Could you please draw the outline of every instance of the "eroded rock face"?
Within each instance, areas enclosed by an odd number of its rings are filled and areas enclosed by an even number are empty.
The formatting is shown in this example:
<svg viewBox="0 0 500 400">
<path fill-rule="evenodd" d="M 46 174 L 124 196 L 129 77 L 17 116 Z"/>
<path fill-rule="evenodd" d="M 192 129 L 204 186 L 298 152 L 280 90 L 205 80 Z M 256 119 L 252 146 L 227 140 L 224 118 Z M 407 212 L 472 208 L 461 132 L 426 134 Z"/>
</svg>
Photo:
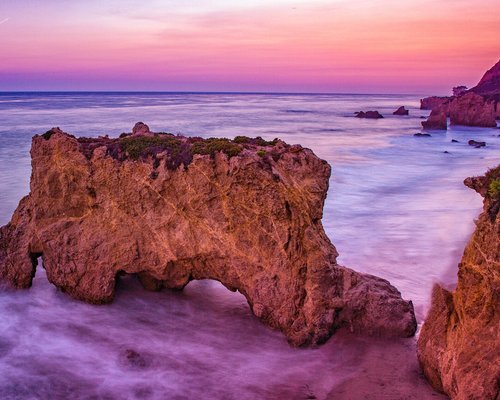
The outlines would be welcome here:
<svg viewBox="0 0 500 400">
<path fill-rule="evenodd" d="M 31 285 L 36 257 L 42 256 L 48 279 L 59 288 L 73 297 L 92 303 L 105 303 L 113 299 L 117 277 L 122 273 L 137 274 L 145 288 L 157 290 L 163 287 L 181 289 L 193 279 L 213 279 L 244 295 L 255 315 L 268 325 L 283 331 L 292 345 L 321 344 L 339 327 L 375 335 L 412 336 L 416 327 L 412 303 L 402 299 L 399 292 L 385 280 L 344 268 L 336 263 L 337 252 L 324 232 L 321 221 L 331 167 L 308 149 L 278 141 L 267 142 L 260 138 L 206 139 L 154 134 L 150 136 L 124 135 L 120 138 L 78 139 L 55 128 L 45 134 L 33 137 L 31 191 L 20 203 L 9 224 L 0 229 L 0 277 L 17 287 L 26 288 Z"/>
<path fill-rule="evenodd" d="M 432 96 L 430 97 L 424 98 L 420 100 L 420 109 L 427 110 L 432 110 L 436 108 L 441 107 L 447 112 L 447 105 L 451 99 L 451 97 L 444 97 Z"/>
<path fill-rule="evenodd" d="M 465 181 L 466 185 L 474 189 L 484 197 L 484 209 L 476 224 L 476 229 L 464 252 L 459 268 L 457 289 L 451 293 L 437 284 L 433 290 L 431 307 L 418 341 L 418 357 L 426 377 L 435 388 L 446 393 L 453 399 L 461 400 L 480 399 L 497 399 L 499 395 L 500 347 L 500 229 L 500 165 L 483 177 L 469 178 Z"/>
<path fill-rule="evenodd" d="M 447 130 L 447 118 L 446 111 L 439 106 L 431 111 L 431 113 L 427 120 L 421 122 L 423 128 L 427 130 Z"/>
<path fill-rule="evenodd" d="M 496 127 L 495 113 L 496 103 L 493 101 L 472 92 L 469 92 L 456 98 L 450 103 L 449 107 L 450 125 L 458 125 L 484 127 Z"/>
</svg>

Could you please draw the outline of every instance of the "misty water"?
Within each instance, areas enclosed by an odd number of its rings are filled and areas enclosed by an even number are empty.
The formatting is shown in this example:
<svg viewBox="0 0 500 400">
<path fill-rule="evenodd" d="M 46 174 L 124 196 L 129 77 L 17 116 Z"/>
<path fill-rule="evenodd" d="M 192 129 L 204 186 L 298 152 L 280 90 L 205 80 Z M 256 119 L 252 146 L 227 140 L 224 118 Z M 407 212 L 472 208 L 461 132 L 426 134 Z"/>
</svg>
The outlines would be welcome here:
<svg viewBox="0 0 500 400">
<path fill-rule="evenodd" d="M 413 137 L 420 129 L 421 117 L 429 113 L 418 109 L 419 96 L 359 95 L 312 95 L 99 93 L 79 94 L 14 94 L 0 93 L 0 226 L 8 222 L 19 200 L 29 192 L 31 136 L 56 126 L 76 136 L 118 135 L 129 131 L 136 121 L 146 121 L 152 130 L 208 137 L 261 136 L 266 139 L 278 138 L 308 147 L 332 165 L 332 175 L 323 218 L 324 228 L 339 252 L 339 264 L 386 278 L 401 291 L 404 298 L 413 300 L 419 325 L 427 312 L 432 285 L 438 281 L 451 288 L 456 282 L 457 265 L 481 208 L 481 197 L 463 185 L 464 178 L 480 174 L 500 161 L 499 129 L 452 127 L 446 132 L 431 132 L 432 137 Z M 0 399 L 431 399 L 442 398 L 422 379 L 415 356 L 415 339 L 387 340 L 354 336 L 342 331 L 318 349 L 291 349 L 283 335 L 264 326 L 251 313 L 242 294 L 230 292 L 215 281 L 191 282 L 182 293 L 167 290 L 157 293 L 145 292 L 131 275 L 120 280 L 114 303 L 98 307 L 73 300 L 50 285 L 39 265 L 32 289 L 15 291 L 4 286 L 0 287 Z M 377 109 L 387 117 L 378 121 L 353 118 L 354 111 Z M 410 108 L 410 116 L 396 117 L 391 113 L 402 104 Z M 469 138 L 487 142 L 487 147 L 478 149 L 466 145 Z"/>
</svg>

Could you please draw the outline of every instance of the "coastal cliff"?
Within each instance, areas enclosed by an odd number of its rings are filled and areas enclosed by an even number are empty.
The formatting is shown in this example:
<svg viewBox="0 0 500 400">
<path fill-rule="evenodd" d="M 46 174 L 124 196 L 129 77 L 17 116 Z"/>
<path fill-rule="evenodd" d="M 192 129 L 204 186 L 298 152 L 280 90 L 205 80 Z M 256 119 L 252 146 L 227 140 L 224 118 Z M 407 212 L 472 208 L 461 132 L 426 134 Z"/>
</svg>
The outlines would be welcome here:
<svg viewBox="0 0 500 400">
<path fill-rule="evenodd" d="M 157 290 L 162 288 L 181 289 L 194 279 L 215 279 L 231 290 L 241 292 L 246 298 L 254 314 L 270 327 L 282 330 L 292 345 L 319 344 L 328 339 L 335 330 L 344 327 L 351 331 L 375 335 L 408 337 L 414 334 L 416 326 L 412 303 L 402 299 L 400 293 L 384 279 L 362 274 L 336 264 L 337 251 L 324 232 L 321 220 L 331 171 L 327 162 L 317 158 L 311 150 L 277 140 L 269 142 L 259 138 L 237 137 L 233 140 L 192 138 L 150 132 L 146 124 L 136 124 L 132 134 L 124 134 L 119 138 L 77 138 L 56 128 L 33 138 L 31 151 L 32 171 L 29 195 L 22 199 L 9 224 L 0 229 L 0 278 L 18 288 L 30 288 L 40 256 L 50 282 L 73 297 L 92 303 L 103 303 L 112 301 L 118 277 L 123 274 L 136 274 L 146 289 Z"/>
<path fill-rule="evenodd" d="M 497 127 L 496 119 L 500 118 L 500 60 L 493 67 L 486 72 L 477 85 L 469 90 L 465 90 L 455 91 L 456 95 L 448 97 L 437 97 L 435 96 L 421 99 L 421 109 L 427 109 L 444 111 L 448 117 L 449 115 L 451 125 L 458 125 L 480 127 Z M 427 125 L 432 125 L 433 121 L 429 120 Z M 425 121 L 421 124 L 425 127 Z"/>
<path fill-rule="evenodd" d="M 483 211 L 476 223 L 476 228 L 465 250 L 459 266 L 457 288 L 453 293 L 437 285 L 433 289 L 431 308 L 421 331 L 418 343 L 418 357 L 422 368 L 430 383 L 437 389 L 446 393 L 454 400 L 476 400 L 497 399 L 499 395 L 500 372 L 499 354 L 500 346 L 500 233 L 500 165 L 483 176 L 466 179 L 465 184 L 475 190 L 484 197 Z"/>
</svg>

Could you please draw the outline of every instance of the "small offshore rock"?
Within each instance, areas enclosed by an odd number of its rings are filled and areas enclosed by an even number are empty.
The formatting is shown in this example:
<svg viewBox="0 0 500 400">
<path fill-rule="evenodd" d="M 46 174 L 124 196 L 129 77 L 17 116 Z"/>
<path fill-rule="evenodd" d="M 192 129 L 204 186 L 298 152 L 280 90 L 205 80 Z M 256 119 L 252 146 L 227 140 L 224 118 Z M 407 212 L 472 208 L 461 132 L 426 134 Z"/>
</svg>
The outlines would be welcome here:
<svg viewBox="0 0 500 400">
<path fill-rule="evenodd" d="M 484 147 L 486 146 L 486 142 L 481 141 L 469 140 L 467 144 L 476 148 Z"/>
<path fill-rule="evenodd" d="M 365 111 L 360 111 L 355 113 L 357 118 L 376 119 L 384 118 L 382 114 L 381 114 L 377 111 L 369 111 L 363 112 Z"/>
<path fill-rule="evenodd" d="M 405 115 L 409 115 L 409 110 L 404 107 L 405 106 L 400 106 L 397 110 L 393 112 L 393 115 L 403 116 Z"/>
</svg>

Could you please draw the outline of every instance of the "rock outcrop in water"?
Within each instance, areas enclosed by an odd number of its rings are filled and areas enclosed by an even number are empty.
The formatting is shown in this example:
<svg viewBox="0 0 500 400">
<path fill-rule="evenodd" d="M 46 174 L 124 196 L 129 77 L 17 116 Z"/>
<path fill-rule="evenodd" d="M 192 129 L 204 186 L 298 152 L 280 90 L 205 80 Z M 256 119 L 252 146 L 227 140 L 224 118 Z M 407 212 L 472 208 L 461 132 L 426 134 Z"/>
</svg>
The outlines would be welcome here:
<svg viewBox="0 0 500 400">
<path fill-rule="evenodd" d="M 438 108 L 433 109 L 429 117 L 426 121 L 421 122 L 423 128 L 427 130 L 447 130 L 447 116 L 445 110 L 440 107 L 436 107 Z"/>
<path fill-rule="evenodd" d="M 450 125 L 458 125 L 480 127 L 496 127 L 496 121 L 500 116 L 500 60 L 495 66 L 488 70 L 480 81 L 476 86 L 469 90 L 462 86 L 454 88 L 454 96 L 448 97 L 437 97 L 435 96 L 421 99 L 421 109 L 442 110 L 450 117 Z"/>
<path fill-rule="evenodd" d="M 432 110 L 438 107 L 444 107 L 447 111 L 447 106 L 449 102 L 451 99 L 451 97 L 444 97 L 433 96 L 425 98 L 424 98 L 420 100 L 420 109 L 427 110 Z"/>
<path fill-rule="evenodd" d="M 237 290 L 245 296 L 254 314 L 269 326 L 283 331 L 292 345 L 316 344 L 325 341 L 337 328 L 346 327 L 353 331 L 376 335 L 409 336 L 414 334 L 416 326 L 412 303 L 402 299 L 400 293 L 385 280 L 353 271 L 336 263 L 337 252 L 324 232 L 321 220 L 330 176 L 330 166 L 307 149 L 277 140 L 268 142 L 260 138 L 237 137 L 233 140 L 190 138 L 168 134 L 153 134 L 143 125 L 136 125 L 135 135 L 123 135 L 119 138 L 78 139 L 55 128 L 43 135 L 33 137 L 31 153 L 33 168 L 29 195 L 22 199 L 9 224 L 0 229 L 0 278 L 19 288 L 30 287 L 35 271 L 37 257 L 41 256 L 49 281 L 72 297 L 93 303 L 104 303 L 113 300 L 117 278 L 122 274 L 136 274 L 145 288 L 155 290 L 162 288 L 181 289 L 193 279 L 215 279 L 233 291 Z"/>
<path fill-rule="evenodd" d="M 404 107 L 405 106 L 400 106 L 397 110 L 393 112 L 393 116 L 394 115 L 402 116 L 409 115 L 409 110 Z"/>
<path fill-rule="evenodd" d="M 500 375 L 499 353 L 500 349 L 500 240 L 500 166 L 481 177 L 469 178 L 464 183 L 484 196 L 483 212 L 476 223 L 476 229 L 464 252 L 459 268 L 457 289 L 452 293 L 437 285 L 433 289 L 432 304 L 418 341 L 418 357 L 426 377 L 435 388 L 446 393 L 454 400 L 487 399 L 497 399 L 499 395 Z"/>
<path fill-rule="evenodd" d="M 384 118 L 382 114 L 381 114 L 377 111 L 360 111 L 355 113 L 357 118 L 376 119 Z"/>
<path fill-rule="evenodd" d="M 457 125 L 481 127 L 496 127 L 495 112 L 496 105 L 495 101 L 474 93 L 475 92 L 469 92 L 454 99 L 449 105 L 450 125 Z"/>
</svg>

